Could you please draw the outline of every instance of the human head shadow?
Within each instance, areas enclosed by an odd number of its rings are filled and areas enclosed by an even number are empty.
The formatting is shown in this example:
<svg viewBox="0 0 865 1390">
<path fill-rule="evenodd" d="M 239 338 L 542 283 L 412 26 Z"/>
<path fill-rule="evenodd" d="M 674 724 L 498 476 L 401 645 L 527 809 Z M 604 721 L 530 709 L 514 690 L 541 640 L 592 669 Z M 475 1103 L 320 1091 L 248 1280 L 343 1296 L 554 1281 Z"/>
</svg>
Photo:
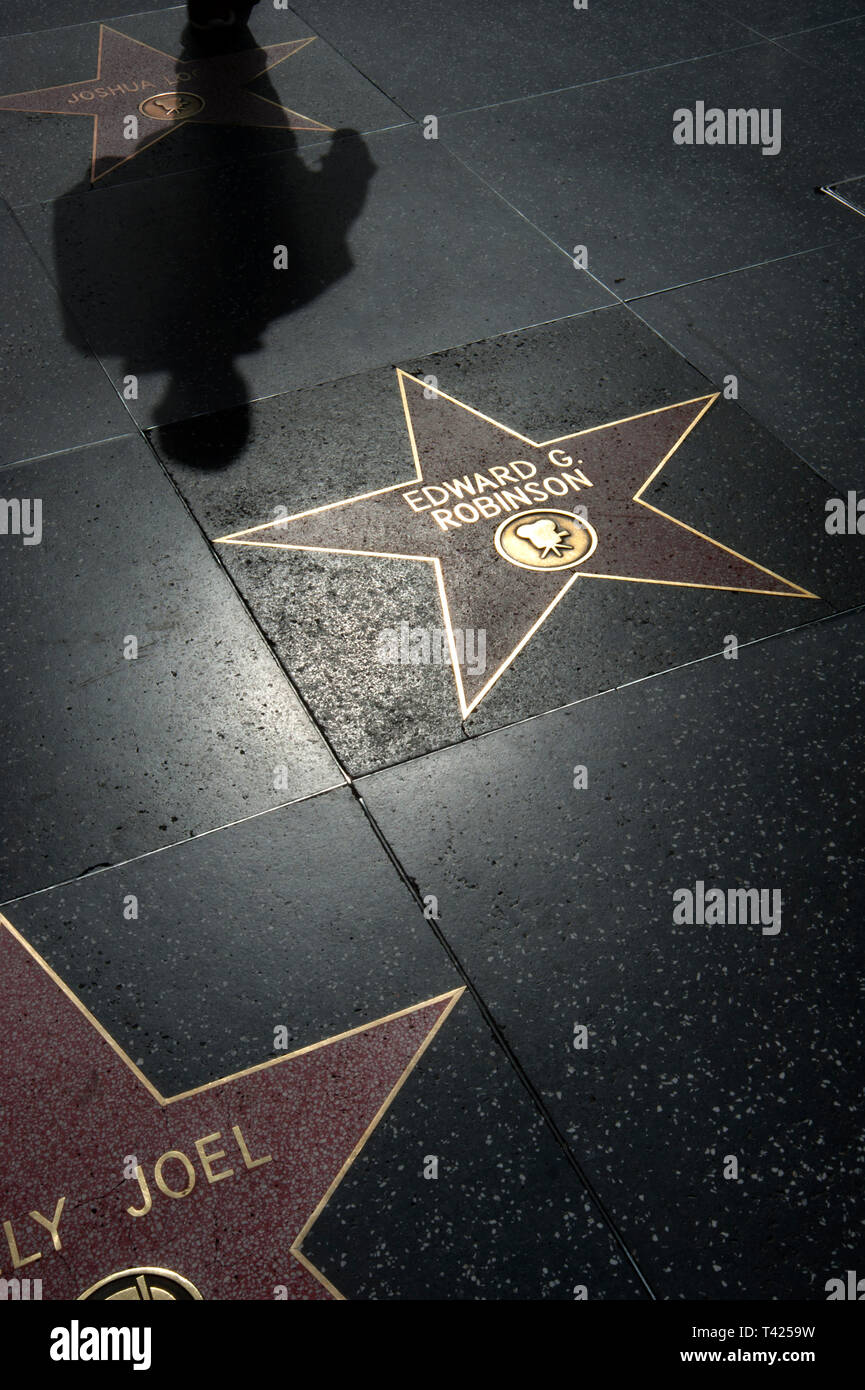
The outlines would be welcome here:
<svg viewBox="0 0 865 1390">
<path fill-rule="evenodd" d="M 354 268 L 346 234 L 362 210 L 375 166 L 361 135 L 345 128 L 321 136 L 327 147 L 311 149 L 303 160 L 293 130 L 194 123 L 134 158 L 157 157 L 147 176 L 112 183 L 112 161 L 88 174 L 54 204 L 54 246 L 58 284 L 69 322 L 66 336 L 79 346 L 82 334 L 130 401 L 138 389 L 144 409 L 131 405 L 133 415 L 158 428 L 160 451 L 181 462 L 212 468 L 227 466 L 240 455 L 248 438 L 250 390 L 237 359 L 260 350 L 267 326 L 314 300 Z M 186 29 L 177 71 L 226 48 L 260 51 L 247 28 L 214 37 Z M 171 172 L 169 146 L 190 136 L 193 166 L 187 173 Z M 280 106 L 280 99 L 265 72 L 251 89 Z M 154 376 L 163 379 L 161 395 L 148 407 Z"/>
</svg>

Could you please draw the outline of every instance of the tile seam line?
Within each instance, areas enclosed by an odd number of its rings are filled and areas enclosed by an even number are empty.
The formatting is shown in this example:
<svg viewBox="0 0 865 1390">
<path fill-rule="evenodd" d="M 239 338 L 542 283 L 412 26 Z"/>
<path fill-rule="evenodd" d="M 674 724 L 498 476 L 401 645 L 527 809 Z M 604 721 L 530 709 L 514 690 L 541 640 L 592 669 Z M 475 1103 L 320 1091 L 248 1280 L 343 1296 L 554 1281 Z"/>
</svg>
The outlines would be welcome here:
<svg viewBox="0 0 865 1390">
<path fill-rule="evenodd" d="M 470 338 L 393 358 L 384 358 L 334 377 L 327 377 L 253 397 L 235 407 L 223 407 L 224 411 L 269 402 L 285 396 L 315 391 L 322 387 L 341 384 L 371 373 L 417 361 L 424 362 L 435 356 L 464 349 L 509 336 L 547 327 L 591 314 L 618 308 L 627 308 L 627 302 L 617 300 L 557 316 L 503 329 L 482 338 Z M 179 419 L 161 423 L 135 424 L 135 433 L 146 436 L 155 430 L 173 428 L 197 420 L 202 421 L 222 412 L 206 410 Z M 89 443 L 71 446 L 67 452 L 90 447 Z"/>
<path fill-rule="evenodd" d="M 261 151 L 248 157 L 230 158 L 222 162 L 195 164 L 186 169 L 167 169 L 138 177 L 127 176 L 116 182 L 85 190 L 79 189 L 61 192 L 55 196 L 37 197 L 25 202 L 6 203 L 10 212 L 25 211 L 35 207 L 44 207 L 68 200 L 82 199 L 96 194 L 100 196 L 132 189 L 149 184 L 163 183 L 172 179 L 179 180 L 209 173 L 223 173 L 239 165 L 246 167 L 258 166 L 266 161 L 284 159 L 291 153 L 301 157 L 306 150 L 315 153 L 330 146 L 330 140 L 318 139 L 298 143 L 293 149 Z M 364 129 L 358 133 L 365 139 L 416 126 L 415 119 L 407 115 L 405 120 L 390 125 Z M 227 125 L 223 129 L 242 129 L 242 127 Z M 109 169 L 103 178 L 110 178 L 113 171 Z M 58 113 L 42 113 L 54 116 Z M 265 127 L 253 129 L 275 129 Z"/>
<path fill-rule="evenodd" d="M 336 783 L 316 791 L 303 794 L 284 802 L 219 825 L 213 826 L 194 835 L 146 850 L 139 854 L 91 869 L 76 875 L 12 897 L 0 902 L 0 909 L 13 906 L 57 889 L 69 887 L 100 875 L 138 864 L 165 852 L 184 848 L 197 843 L 207 837 L 248 823 L 317 798 L 347 789 L 347 783 Z"/>
<path fill-rule="evenodd" d="M 705 662 L 724 659 L 724 654 L 721 650 L 648 674 L 578 699 L 497 727 L 467 736 L 478 741 L 494 736 L 503 730 L 517 728 L 554 714 L 569 710 L 589 701 L 616 694 L 633 686 L 647 681 L 658 680 Z M 865 602 L 839 610 L 778 631 L 762 635 L 739 644 L 740 650 L 785 637 L 828 622 L 865 610 Z M 418 756 L 418 760 L 423 757 L 432 757 L 438 749 Z"/>
<path fill-rule="evenodd" d="M 568 702 L 564 705 L 554 707 L 550 710 L 543 711 L 539 714 L 528 716 L 524 719 L 513 721 L 507 724 L 499 726 L 494 730 L 488 730 L 474 735 L 467 730 L 463 721 L 464 738 L 445 745 L 441 748 L 418 754 L 414 758 L 403 760 L 403 763 L 389 764 L 382 768 L 350 775 L 346 770 L 341 761 L 336 755 L 329 738 L 325 734 L 318 721 L 313 716 L 305 700 L 297 689 L 287 669 L 283 664 L 269 640 L 264 633 L 247 602 L 240 592 L 231 575 L 227 570 L 221 558 L 215 551 L 211 544 L 210 539 L 194 514 L 189 507 L 173 478 L 164 465 L 147 437 L 146 431 L 147 427 L 140 425 L 133 419 L 134 434 L 142 439 L 155 458 L 159 466 L 188 514 L 205 540 L 212 557 L 223 571 L 247 614 L 248 618 L 266 646 L 281 673 L 288 683 L 308 718 L 312 727 L 322 740 L 331 756 L 336 766 L 344 778 L 344 784 L 352 786 L 356 778 L 374 775 L 379 772 L 383 772 L 395 767 L 399 767 L 404 763 L 416 761 L 421 758 L 434 755 L 434 753 L 444 751 L 448 748 L 459 746 L 462 742 L 483 738 L 495 733 L 500 729 L 515 727 L 522 723 L 529 722 L 534 719 L 544 717 L 546 714 L 569 708 L 573 705 L 583 703 L 587 700 L 597 698 L 601 695 L 610 693 L 622 687 L 614 686 L 600 692 L 595 692 L 591 695 L 582 697 L 575 701 Z M 565 315 L 561 318 L 548 321 L 553 323 L 566 321 L 570 318 L 576 318 L 585 313 L 596 312 L 611 308 L 620 307 L 625 309 L 640 322 L 644 323 L 646 327 L 685 361 L 707 381 L 711 380 L 677 348 L 666 340 L 652 325 L 647 323 L 636 311 L 632 309 L 630 301 L 624 301 L 588 271 L 583 271 L 593 280 L 614 296 L 617 303 L 599 306 L 595 309 L 588 309 L 569 315 Z M 706 657 L 696 658 L 693 662 L 683 663 L 677 667 L 665 668 L 663 672 L 652 673 L 648 676 L 638 678 L 639 681 L 650 679 L 666 674 L 670 671 L 682 669 L 691 664 L 708 659 L 715 654 L 710 654 Z M 498 198 L 508 206 L 521 218 L 534 228 L 534 224 L 517 209 L 493 189 L 489 189 Z M 528 331 L 527 327 L 522 328 L 510 329 L 501 334 L 495 336 L 500 337 L 507 336 L 507 334 Z M 546 239 L 564 254 L 568 254 L 540 229 L 535 228 Z M 823 481 L 831 481 L 826 479 L 803 458 L 802 462 Z M 63 452 L 71 452 L 92 446 L 85 444 L 73 446 L 68 450 Z M 466 166 L 470 174 L 488 187 L 480 176 Z M 261 400 L 274 399 L 283 393 L 278 392 L 269 397 L 256 398 Z M 363 375 L 365 369 L 360 369 L 357 373 L 348 373 L 349 377 Z M 776 634 L 770 634 L 766 637 L 751 640 L 753 641 L 767 640 Z M 453 350 L 453 348 L 435 349 L 436 352 Z M 452 154 L 458 162 L 463 163 L 459 155 Z M 112 388 L 119 397 L 113 382 L 108 378 Z M 35 248 L 32 248 L 41 264 L 41 258 Z M 20 228 L 22 234 L 30 244 L 24 229 Z M 472 342 L 484 340 L 469 340 L 464 346 L 469 346 Z M 53 457 L 54 455 L 36 456 L 35 461 L 42 457 Z M 797 627 L 809 626 L 813 623 L 798 624 Z M 797 630 L 795 627 L 782 630 L 786 632 Z M 120 439 L 131 437 L 131 435 L 116 436 Z M 12 211 L 12 214 L 17 226 L 19 221 Z M 653 294 L 665 293 L 668 291 L 657 291 Z M 790 449 L 796 456 L 802 458 L 794 450 Z M 862 239 L 858 233 L 854 240 Z M 530 327 L 545 326 L 541 324 L 528 326 Z M 304 388 L 297 389 L 316 389 L 312 386 Z M 827 617 L 838 616 L 839 614 L 827 615 Z M 840 612 L 848 612 L 854 610 L 847 609 Z M 744 411 L 751 418 L 750 412 Z M 347 378 L 338 378 L 334 380 L 342 380 Z M 790 253 L 794 254 L 806 254 L 804 253 Z M 426 354 L 426 356 L 435 355 L 434 354 Z M 824 620 L 811 620 L 814 622 Z M 315 383 L 321 385 L 327 383 Z M 770 430 L 774 438 L 774 432 Z M 50 281 L 53 287 L 53 280 Z M 751 267 L 742 267 L 746 269 Z M 6 465 L 6 467 L 15 465 Z"/>
<path fill-rule="evenodd" d="M 793 33 L 780 36 L 773 36 L 770 41 L 779 51 L 806 66 L 814 72 L 818 72 L 824 75 L 827 79 L 832 71 L 832 65 L 814 58 L 810 52 L 806 55 L 786 46 L 786 41 L 815 31 L 801 31 L 801 33 Z M 845 59 L 835 61 L 834 67 L 840 79 L 844 76 L 841 66 Z M 854 70 L 853 77 L 857 75 Z M 827 26 L 816 26 L 820 28 Z"/>
<path fill-rule="evenodd" d="M 163 170 L 133 178 L 129 175 L 117 182 L 104 184 L 98 189 L 72 189 L 54 196 L 36 197 L 24 203 L 7 203 L 8 211 L 25 213 L 30 207 L 45 207 L 71 199 L 82 199 L 96 194 L 100 196 L 135 188 L 151 183 L 163 183 L 171 179 L 193 178 L 203 174 L 221 174 L 237 165 L 247 168 L 262 164 L 267 160 L 281 160 L 293 153 L 300 157 L 306 149 L 313 153 L 329 148 L 331 140 L 307 140 L 291 150 L 263 150 L 248 157 L 238 157 L 211 164 L 194 164 L 184 170 Z M 418 123 L 408 114 L 405 121 L 399 121 L 394 125 L 379 125 L 359 132 L 365 140 L 377 135 L 387 135 L 392 131 L 402 131 Z M 281 126 L 252 126 L 252 129 L 282 129 Z M 243 126 L 226 125 L 222 128 L 233 132 Z M 111 178 L 112 169 L 102 178 Z M 52 111 L 47 111 L 46 115 L 57 115 Z M 63 115 L 58 115 L 57 120 L 63 120 Z"/>
<path fill-rule="evenodd" d="M 89 356 L 97 365 L 132 426 L 130 433 L 142 434 L 141 428 L 129 409 L 129 404 L 124 398 L 116 383 L 109 376 L 107 367 L 97 352 L 85 325 L 80 319 L 72 303 L 67 299 L 55 278 L 55 267 L 48 265 L 39 248 L 32 240 L 14 208 L 9 207 L 9 213 L 17 230 L 42 271 L 54 296 L 61 316 L 66 314 L 78 333 L 85 352 L 78 355 L 84 357 Z M 115 438 L 126 438 L 125 434 Z"/>
<path fill-rule="evenodd" d="M 589 269 L 583 269 L 582 273 L 586 275 L 612 298 L 615 304 L 601 305 L 561 317 L 575 317 L 581 313 L 595 312 L 600 309 L 620 306 L 626 308 L 642 300 L 735 274 L 739 274 L 799 256 L 843 246 L 861 239 L 865 234 L 852 230 L 840 233 L 827 242 L 760 261 L 746 263 L 688 281 L 649 290 L 630 296 L 620 294 L 615 288 Z M 466 161 L 446 140 L 441 141 L 448 152 L 472 177 L 476 179 L 507 207 L 543 238 L 570 260 L 572 254 L 488 181 L 485 176 Z M 555 318 L 549 322 L 562 321 Z"/>
<path fill-rule="evenodd" d="M 569 84 L 556 88 L 470 107 L 459 108 L 439 113 L 442 120 L 499 109 L 505 106 L 544 100 L 552 96 L 580 90 L 610 82 L 621 81 L 649 73 L 662 71 L 686 64 L 707 61 L 712 58 L 743 51 L 750 48 L 768 45 L 773 41 L 763 35 L 751 40 L 703 53 L 695 54 L 679 59 L 588 80 L 584 82 Z"/>
<path fill-rule="evenodd" d="M 147 15 L 163 14 L 167 12 L 164 7 L 155 5 L 152 10 L 141 10 L 125 13 L 106 16 L 99 20 L 81 20 L 73 23 L 52 25 L 34 30 L 16 31 L 0 35 L 0 43 L 15 39 L 31 39 L 41 35 L 60 33 L 75 28 L 81 28 L 100 23 L 108 23 L 112 20 L 120 20 Z M 180 8 L 180 6 L 171 6 L 169 8 Z"/>
<path fill-rule="evenodd" d="M 502 733 L 578 707 L 650 680 L 659 680 L 707 661 L 723 659 L 723 651 L 719 650 L 663 669 L 592 693 L 544 710 L 502 723 L 493 728 L 480 730 L 476 734 L 465 730 L 463 738 L 412 755 L 394 763 L 352 774 L 352 785 L 357 786 L 366 781 L 389 774 L 456 749 L 494 737 Z M 739 643 L 740 650 L 792 634 L 863 611 L 865 607 L 865 601 L 778 631 L 766 634 Z"/>
<path fill-rule="evenodd" d="M 573 256 L 518 207 L 488 181 L 484 175 L 467 163 L 463 157 L 448 144 L 446 140 L 441 140 L 442 144 L 449 156 L 463 168 L 468 174 L 544 240 L 573 263 Z M 613 299 L 614 304 L 598 305 L 595 309 L 600 309 L 626 305 L 626 301 L 614 290 L 590 270 L 581 267 L 580 273 L 585 275 Z M 595 312 L 590 306 L 571 315 L 564 315 L 563 318 L 576 317 L 581 313 Z"/>
<path fill-rule="evenodd" d="M 40 34 L 58 33 L 68 29 L 85 27 L 108 22 L 150 17 L 167 14 L 174 10 L 183 10 L 183 5 L 168 6 L 155 5 L 153 9 L 115 15 L 98 20 L 86 20 L 73 24 L 54 26 L 48 28 L 0 36 L 0 43 L 7 39 L 33 38 Z M 296 8 L 292 5 L 292 13 L 313 31 L 315 37 L 321 39 L 323 43 L 386 100 L 405 116 L 407 122 L 412 122 L 416 119 L 404 108 L 400 102 L 386 92 L 383 87 L 365 73 L 339 48 L 330 40 Z M 261 43 L 256 39 L 257 46 L 261 47 Z"/>
<path fill-rule="evenodd" d="M 335 42 L 308 20 L 305 14 L 292 3 L 292 11 L 302 22 L 308 26 L 323 43 L 367 83 L 404 115 L 408 122 L 415 122 L 414 118 L 399 101 L 388 92 L 376 81 L 361 69 Z"/>
<path fill-rule="evenodd" d="M 469 347 L 488 340 L 543 327 L 614 307 L 626 307 L 626 301 L 590 271 L 583 269 L 583 273 L 608 296 L 611 302 L 588 305 L 553 317 L 500 329 L 482 338 L 470 337 L 455 343 L 450 342 L 401 356 L 398 361 L 422 359 L 442 353 Z M 73 320 L 90 355 L 98 364 L 110 386 L 131 421 L 133 432 L 145 438 L 156 427 L 155 423 L 142 423 L 136 420 L 89 337 L 73 306 L 66 299 L 54 278 L 53 268 L 48 265 L 17 215 L 16 209 L 10 207 L 9 211 L 21 235 L 43 271 L 59 303 Z M 570 260 L 570 254 L 494 188 L 442 141 L 442 145 L 453 160 L 462 167 L 472 180 L 480 185 L 555 249 Z M 295 391 L 310 391 L 322 386 L 362 376 L 368 372 L 395 365 L 392 358 L 383 358 L 334 377 L 328 377 L 281 391 L 276 391 L 252 398 L 245 403 L 249 405 L 277 398 Z M 205 410 L 161 425 L 166 427 L 185 423 L 189 420 L 205 418 L 219 412 Z M 18 210 L 47 205 L 38 201 L 22 206 Z M 87 445 L 70 445 L 70 451 Z M 33 460 L 46 456 L 36 455 Z"/>
<path fill-rule="evenodd" d="M 13 459 L 0 464 L 0 472 L 49 461 L 90 448 L 97 448 L 103 445 L 119 442 L 126 439 L 134 439 L 140 437 L 139 431 L 135 429 L 122 434 L 106 436 L 46 452 Z"/>
<path fill-rule="evenodd" d="M 189 518 L 202 538 L 211 559 L 225 577 L 242 609 L 250 626 L 261 642 L 301 709 L 308 722 L 309 728 L 317 735 L 327 752 L 335 768 L 343 780 L 343 785 L 351 785 L 352 780 L 324 730 L 271 642 L 202 525 L 191 509 L 174 479 L 146 435 L 142 432 L 144 443 Z"/>
<path fill-rule="evenodd" d="M 854 241 L 865 239 L 865 232 L 853 232 L 852 235 L 844 233 L 825 242 L 754 262 L 732 267 L 685 282 L 679 282 L 624 298 L 622 302 L 628 307 L 649 299 L 676 292 L 680 290 L 735 275 L 745 274 L 750 271 L 785 262 L 826 250 L 843 247 Z M 853 176 L 849 181 L 853 180 L 864 176 Z M 863 165 L 865 165 L 865 155 L 863 155 Z"/>
<path fill-rule="evenodd" d="M 146 438 L 147 432 L 155 428 L 154 424 L 141 423 L 135 418 L 90 338 L 86 326 L 55 280 L 53 267 L 49 266 L 17 215 L 30 207 L 45 207 L 57 200 L 49 200 L 8 208 L 15 225 L 42 269 L 59 303 L 74 322 L 90 356 L 97 362 L 102 372 L 132 423 L 134 432 Z M 581 271 L 611 299 L 609 303 L 591 304 L 554 317 L 501 329 L 491 335 L 496 338 L 556 323 L 613 307 L 626 307 L 626 301 L 588 269 Z M 471 180 L 483 187 L 499 202 L 557 251 L 571 260 L 570 254 L 497 190 L 442 140 L 442 146 L 450 157 L 466 172 Z M 390 359 L 381 359 L 372 366 L 368 364 L 336 377 L 327 378 L 293 388 L 297 390 L 311 390 L 335 381 L 350 380 L 372 370 L 394 364 Z M 423 358 L 473 345 L 487 340 L 487 338 L 469 338 L 457 343 L 448 343 L 399 359 L 412 361 L 417 355 Z M 203 418 L 218 412 L 204 411 L 167 424 L 171 425 L 183 423 L 190 419 Z M 279 397 L 287 392 L 276 391 L 246 402 L 250 404 Z M 185 175 L 165 175 L 165 177 L 185 177 Z"/>
<path fill-rule="evenodd" d="M 795 444 L 786 441 L 778 434 L 776 429 L 757 415 L 754 406 L 744 404 L 737 397 L 734 403 L 747 419 L 769 434 L 774 441 L 793 456 L 817 478 L 823 483 L 837 492 L 841 490 L 835 482 L 814 463 L 807 458 Z M 623 307 L 631 313 L 636 320 L 647 328 L 666 346 L 673 351 L 689 366 L 718 390 L 722 389 L 678 346 L 664 335 L 660 329 L 647 320 L 632 307 L 632 302 L 627 302 Z"/>
<path fill-rule="evenodd" d="M 808 26 L 766 36 L 775 41 L 786 38 L 813 33 L 825 29 L 836 28 L 842 25 L 853 23 L 865 18 L 865 10 L 860 10 L 856 14 L 833 20 L 826 21 L 821 24 Z M 742 21 L 737 21 L 756 34 L 761 32 Z"/>
<path fill-rule="evenodd" d="M 75 28 L 84 28 L 100 24 L 110 24 L 112 21 L 151 17 L 185 9 L 184 3 L 165 4 L 153 3 L 149 8 L 122 11 L 95 19 L 86 19 L 67 24 L 50 25 L 39 29 L 16 32 L 0 36 L 0 43 L 5 38 L 29 38 L 41 34 L 49 34 Z"/>
<path fill-rule="evenodd" d="M 117 439 L 138 438 L 153 458 L 172 491 L 204 542 L 206 552 L 224 575 L 241 606 L 248 622 L 261 641 L 281 676 L 288 686 L 306 718 L 310 728 L 320 739 L 345 785 L 351 780 L 330 741 L 301 694 L 225 565 L 176 483 L 151 443 L 144 428 L 132 415 L 118 388 L 108 375 L 107 369 L 96 353 L 84 326 L 62 295 L 42 257 L 12 209 L 10 213 L 16 226 L 46 276 L 59 304 L 71 317 L 88 349 L 132 423 L 133 429 L 129 434 L 116 436 Z M 75 445 L 73 449 L 85 448 L 89 445 Z"/>
<path fill-rule="evenodd" d="M 437 922 L 427 918 L 433 935 L 463 981 L 492 1036 L 510 1065 L 571 1170 L 596 1210 L 619 1252 L 651 1301 L 658 1301 L 657 1296 L 615 1222 L 568 1140 L 549 1110 L 539 1090 L 505 1037 L 494 1016 L 444 931 Z M 357 787 L 353 783 L 351 789 L 362 808 L 372 829 L 401 881 L 422 914 L 424 906 L 419 888 L 407 872 Z"/>
</svg>

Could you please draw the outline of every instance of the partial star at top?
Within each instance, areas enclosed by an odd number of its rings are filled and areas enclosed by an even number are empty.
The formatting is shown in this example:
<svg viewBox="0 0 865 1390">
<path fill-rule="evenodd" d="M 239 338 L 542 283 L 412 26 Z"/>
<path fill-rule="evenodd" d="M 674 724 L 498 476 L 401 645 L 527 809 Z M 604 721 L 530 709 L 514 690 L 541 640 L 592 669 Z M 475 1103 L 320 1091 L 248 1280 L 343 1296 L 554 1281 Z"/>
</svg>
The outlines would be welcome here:
<svg viewBox="0 0 865 1390">
<path fill-rule="evenodd" d="M 428 562 L 434 566 L 462 716 L 474 710 L 579 577 L 733 590 L 813 600 L 816 596 L 643 500 L 646 489 L 717 398 L 717 392 L 538 444 L 397 368 L 416 475 L 410 480 L 220 537 L 215 543 L 355 554 Z M 461 669 L 454 631 L 485 631 L 488 674 Z"/>
<path fill-rule="evenodd" d="M 185 123 L 329 131 L 333 129 L 246 89 L 249 83 L 313 42 L 313 37 L 188 61 L 161 51 L 104 25 L 100 25 L 96 76 L 42 89 L 0 96 L 0 110 L 91 117 L 94 122 L 91 179 L 94 183 Z"/>
</svg>

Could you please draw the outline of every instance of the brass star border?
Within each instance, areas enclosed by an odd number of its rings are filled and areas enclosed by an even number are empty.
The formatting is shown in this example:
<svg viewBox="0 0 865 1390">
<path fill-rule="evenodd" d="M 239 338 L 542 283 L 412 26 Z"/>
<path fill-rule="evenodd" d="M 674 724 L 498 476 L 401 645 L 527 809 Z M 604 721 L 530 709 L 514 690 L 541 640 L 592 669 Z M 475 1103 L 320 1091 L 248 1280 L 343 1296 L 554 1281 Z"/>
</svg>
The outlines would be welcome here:
<svg viewBox="0 0 865 1390">
<path fill-rule="evenodd" d="M 344 1302 L 344 1297 L 302 1251 L 309 1232 L 464 992 L 463 985 L 347 1031 L 170 1096 L 163 1095 L 73 991 L 17 929 L 0 912 L 0 999 L 9 1025 L 0 1068 L 0 1142 L 7 1156 L 0 1174 L 0 1219 L 0 1247 L 9 1244 L 14 1272 L 29 1265 L 42 1274 L 42 1255 L 23 1256 L 14 1239 L 26 1209 L 60 1193 L 73 1225 L 53 1247 L 70 1253 L 76 1240 L 78 1255 L 58 1275 L 61 1286 L 90 1285 L 124 1263 L 164 1269 L 169 1259 L 182 1280 L 195 1269 L 194 1286 L 207 1285 L 205 1257 L 195 1239 L 202 1208 L 185 1211 L 186 1202 L 168 1202 L 156 1226 L 129 1234 L 124 1184 L 105 1176 L 117 1159 L 117 1146 L 136 1145 L 136 1152 L 169 1150 L 195 1153 L 194 1133 L 219 1127 L 208 1139 L 231 1144 L 224 1115 L 268 1129 L 265 1141 L 269 1157 L 246 1163 L 282 1185 L 255 1191 L 255 1203 L 272 1238 L 271 1248 L 253 1256 L 246 1241 L 246 1256 L 233 1274 L 241 1287 L 221 1296 L 255 1298 L 257 1291 L 285 1278 L 293 1260 L 300 1269 L 289 1281 L 302 1298 L 325 1295 Z M 224 1209 L 223 1230 L 228 1248 L 248 1213 L 248 1193 L 241 1191 L 240 1205 Z M 45 1074 L 46 1047 L 33 1042 L 38 1033 L 67 1048 L 66 1063 Z M 22 1126 L 34 1149 L 10 1163 L 10 1153 Z M 244 1176 L 222 1170 L 215 1179 L 234 1177 L 217 1200 L 224 1204 L 230 1189 L 243 1186 Z M 94 1183 L 99 1197 L 74 1188 L 75 1181 Z M 52 1250 L 43 1276 L 50 1288 Z M 0 1276 L 9 1273 L 1 1247 Z M 140 1193 L 135 1181 L 128 1184 L 134 1200 Z M 213 1162 L 236 1155 L 208 1154 Z M 200 1185 L 199 1198 L 214 1191 Z M 122 1066 L 105 1053 L 105 1043 Z"/>
<path fill-rule="evenodd" d="M 230 125 L 332 132 L 332 128 L 248 90 L 248 84 L 312 43 L 316 36 L 218 55 L 178 57 L 100 23 L 96 77 L 23 92 L 0 96 L 0 110 L 22 113 L 85 116 L 94 120 L 90 181 L 94 184 L 185 124 Z M 141 109 L 146 102 L 168 93 L 190 96 L 200 104 L 187 114 L 171 119 L 156 118 Z M 132 141 L 125 138 L 124 123 L 129 116 L 137 118 L 139 133 Z M 108 167 L 97 173 L 99 160 L 112 160 Z"/>
<path fill-rule="evenodd" d="M 538 443 L 397 367 L 398 381 L 415 471 L 414 478 L 213 539 L 215 544 L 332 552 L 433 564 L 460 708 L 464 718 L 476 709 L 579 577 L 747 592 L 817 600 L 817 596 L 644 500 L 643 494 L 717 399 L 716 392 Z M 527 498 L 532 512 L 555 512 L 562 506 L 583 506 L 600 539 L 590 551 L 592 568 L 518 570 L 500 553 L 496 558 L 491 533 L 502 515 L 516 514 L 518 505 L 476 524 L 437 531 L 430 521 L 432 504 L 420 506 L 420 499 L 449 480 L 458 484 L 460 474 L 506 473 L 515 451 L 513 441 L 519 443 L 522 465 L 570 479 L 570 501 L 550 494 L 544 507 L 536 497 Z M 453 628 L 484 629 L 494 671 L 487 679 L 462 674 Z M 412 520 L 425 525 L 426 549 L 399 544 Z M 568 470 L 543 461 L 564 454 L 563 444 L 584 455 Z M 502 507 L 522 489 L 499 484 L 495 495 Z M 297 530 L 297 540 L 277 539 L 289 526 Z M 446 417 L 435 411 L 440 402 L 457 410 Z"/>
</svg>

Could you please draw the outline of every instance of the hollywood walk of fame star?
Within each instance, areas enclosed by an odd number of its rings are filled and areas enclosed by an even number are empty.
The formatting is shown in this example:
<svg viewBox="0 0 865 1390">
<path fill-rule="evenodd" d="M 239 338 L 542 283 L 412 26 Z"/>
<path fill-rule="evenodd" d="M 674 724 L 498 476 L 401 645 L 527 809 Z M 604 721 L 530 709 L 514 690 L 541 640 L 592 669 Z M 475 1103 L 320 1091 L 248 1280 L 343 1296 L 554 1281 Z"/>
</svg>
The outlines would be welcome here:
<svg viewBox="0 0 865 1390">
<path fill-rule="evenodd" d="M 6 1023 L 0 1075 L 0 1279 L 40 1277 L 45 1301 L 83 1297 L 323 1300 L 342 1296 L 301 1250 L 309 1230 L 406 1078 L 463 991 L 457 989 L 332 1038 L 174 1096 L 164 1097 L 9 922 L 0 915 L 0 1003 Z"/>
<path fill-rule="evenodd" d="M 416 478 L 219 537 L 213 543 L 343 553 L 428 562 L 434 566 L 460 706 L 464 717 L 476 707 L 579 577 L 734 590 L 811 599 L 818 597 L 651 505 L 642 495 L 717 397 L 717 392 L 538 444 L 397 368 Z M 485 631 L 488 675 L 460 669 L 454 632 Z"/>
<path fill-rule="evenodd" d="M 0 111 L 86 116 L 94 120 L 91 174 L 94 183 L 185 123 L 328 131 L 332 129 L 249 90 L 246 85 L 313 42 L 313 37 L 203 58 L 180 59 L 104 25 L 100 25 L 96 76 L 47 88 L 0 96 Z"/>
</svg>

